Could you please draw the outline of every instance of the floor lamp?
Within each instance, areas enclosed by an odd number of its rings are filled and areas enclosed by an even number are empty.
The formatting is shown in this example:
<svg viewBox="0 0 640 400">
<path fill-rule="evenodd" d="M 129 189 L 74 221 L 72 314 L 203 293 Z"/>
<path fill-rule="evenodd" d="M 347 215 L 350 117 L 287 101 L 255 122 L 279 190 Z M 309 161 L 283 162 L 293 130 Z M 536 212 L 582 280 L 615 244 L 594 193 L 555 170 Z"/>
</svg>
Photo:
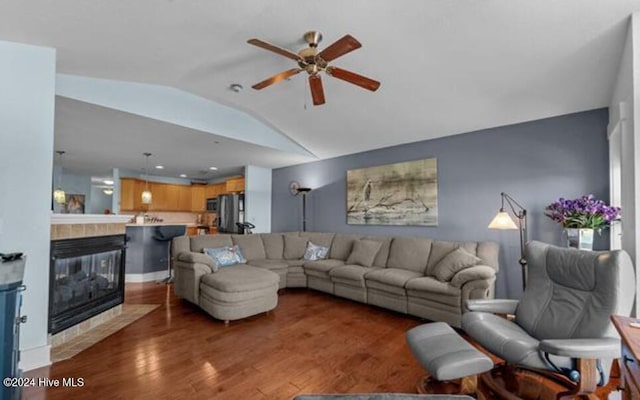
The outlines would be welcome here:
<svg viewBox="0 0 640 400">
<path fill-rule="evenodd" d="M 296 190 L 296 194 L 302 196 L 302 201 L 303 223 L 302 228 L 303 232 L 306 232 L 306 198 L 307 194 L 311 191 L 311 188 L 297 188 Z"/>
<path fill-rule="evenodd" d="M 527 263 L 525 253 L 525 246 L 527 239 L 527 213 L 525 208 L 520 205 L 517 201 L 507 194 L 503 192 L 501 194 L 501 207 L 496 215 L 488 226 L 489 229 L 510 230 L 519 230 L 520 236 L 520 247 L 521 253 L 519 261 L 522 271 L 522 277 L 523 291 L 526 287 L 526 271 Z M 517 225 L 505 209 L 505 202 L 506 202 L 514 216 L 519 220 Z"/>
</svg>

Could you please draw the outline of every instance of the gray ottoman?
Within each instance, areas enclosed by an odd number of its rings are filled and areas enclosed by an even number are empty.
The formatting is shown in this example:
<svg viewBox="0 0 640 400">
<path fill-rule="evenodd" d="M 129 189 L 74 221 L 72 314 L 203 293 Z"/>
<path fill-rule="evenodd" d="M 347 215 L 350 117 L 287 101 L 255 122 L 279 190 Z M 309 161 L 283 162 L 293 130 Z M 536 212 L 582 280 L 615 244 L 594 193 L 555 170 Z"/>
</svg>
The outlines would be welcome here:
<svg viewBox="0 0 640 400">
<path fill-rule="evenodd" d="M 418 326 L 408 331 L 406 335 L 407 342 L 414 356 L 423 368 L 428 372 L 429 376 L 420 380 L 418 387 L 419 393 L 441 393 L 445 390 L 450 393 L 452 382 L 455 393 L 466 394 L 474 394 L 477 390 L 477 375 L 491 370 L 493 366 L 491 359 L 459 336 L 447 323 L 437 322 Z"/>
<path fill-rule="evenodd" d="M 215 318 L 228 322 L 269 311 L 276 307 L 278 299 L 277 294 L 280 278 L 278 274 L 266 269 L 242 264 L 223 268 L 213 273 L 203 276 L 200 283 L 200 297 L 199 306 Z"/>
</svg>

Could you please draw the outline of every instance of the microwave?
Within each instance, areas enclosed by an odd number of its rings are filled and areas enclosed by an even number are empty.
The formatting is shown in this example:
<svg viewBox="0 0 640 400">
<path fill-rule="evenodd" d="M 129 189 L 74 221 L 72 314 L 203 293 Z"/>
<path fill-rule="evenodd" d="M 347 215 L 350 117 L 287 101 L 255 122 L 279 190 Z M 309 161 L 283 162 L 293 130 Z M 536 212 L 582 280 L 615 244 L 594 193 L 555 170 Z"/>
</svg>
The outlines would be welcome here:
<svg viewBox="0 0 640 400">
<path fill-rule="evenodd" d="M 210 198 L 206 200 L 206 208 L 207 212 L 217 212 L 217 207 L 218 199 L 216 198 Z"/>
</svg>

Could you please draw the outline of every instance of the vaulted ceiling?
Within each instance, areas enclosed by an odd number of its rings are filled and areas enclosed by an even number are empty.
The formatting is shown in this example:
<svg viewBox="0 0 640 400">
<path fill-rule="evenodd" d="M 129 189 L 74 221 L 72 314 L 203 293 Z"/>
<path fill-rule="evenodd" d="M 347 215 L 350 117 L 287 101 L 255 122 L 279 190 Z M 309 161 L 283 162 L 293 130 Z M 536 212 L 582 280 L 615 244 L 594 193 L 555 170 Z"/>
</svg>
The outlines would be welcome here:
<svg viewBox="0 0 640 400">
<path fill-rule="evenodd" d="M 170 86 L 246 111 L 273 126 L 320 158 L 328 157 L 608 106 L 618 67 L 629 15 L 640 8 L 640 1 L 622 0 L 402 0 L 330 0 L 318 1 L 282 0 L 164 1 L 152 0 L 120 1 L 107 0 L 4 0 L 0 6 L 0 39 L 57 48 L 59 73 Z M 296 52 L 306 46 L 301 35 L 312 28 L 325 34 L 320 49 L 349 32 L 363 44 L 362 48 L 336 60 L 334 64 L 383 82 L 375 94 L 330 77 L 324 78 L 326 105 L 312 107 L 306 79 L 302 74 L 258 92 L 249 87 L 267 77 L 295 66 L 293 61 L 246 44 L 247 39 L 256 37 Z M 246 89 L 238 94 L 228 89 L 231 83 L 240 83 Z"/>
</svg>

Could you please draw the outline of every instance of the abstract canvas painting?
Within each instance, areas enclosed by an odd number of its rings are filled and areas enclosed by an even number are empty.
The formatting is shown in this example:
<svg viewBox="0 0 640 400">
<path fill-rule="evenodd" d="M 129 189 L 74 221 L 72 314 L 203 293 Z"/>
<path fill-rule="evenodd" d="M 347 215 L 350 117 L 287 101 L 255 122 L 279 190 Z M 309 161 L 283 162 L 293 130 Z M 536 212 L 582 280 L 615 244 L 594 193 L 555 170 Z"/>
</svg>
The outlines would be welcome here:
<svg viewBox="0 0 640 400">
<path fill-rule="evenodd" d="M 437 158 L 419 160 L 351 170 L 347 171 L 347 224 L 383 225 L 412 225 L 435 226 L 438 222 L 437 196 L 438 192 L 437 177 Z"/>
</svg>

